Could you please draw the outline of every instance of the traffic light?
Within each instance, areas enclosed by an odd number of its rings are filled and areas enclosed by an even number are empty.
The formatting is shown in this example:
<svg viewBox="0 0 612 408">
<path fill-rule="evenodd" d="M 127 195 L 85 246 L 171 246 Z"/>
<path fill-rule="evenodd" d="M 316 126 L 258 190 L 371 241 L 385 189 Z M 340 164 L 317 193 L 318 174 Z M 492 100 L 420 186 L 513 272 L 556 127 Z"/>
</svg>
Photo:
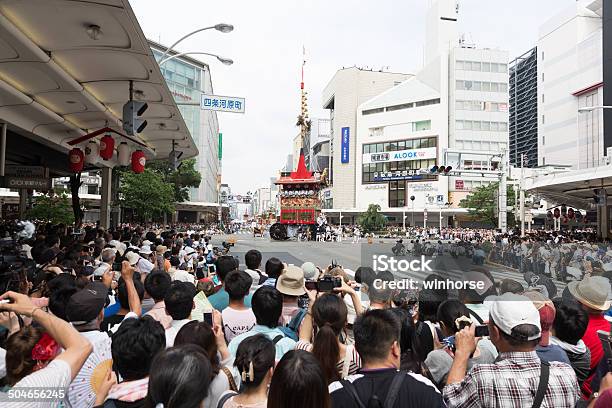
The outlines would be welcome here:
<svg viewBox="0 0 612 408">
<path fill-rule="evenodd" d="M 123 128 L 128 135 L 134 135 L 143 131 L 147 125 L 147 121 L 141 118 L 141 117 L 148 108 L 148 103 L 141 101 L 128 101 L 123 107 Z"/>
<path fill-rule="evenodd" d="M 440 165 L 442 166 L 435 165 L 430 168 L 430 174 L 446 175 L 452 170 L 452 166 L 446 166 Z"/>
</svg>

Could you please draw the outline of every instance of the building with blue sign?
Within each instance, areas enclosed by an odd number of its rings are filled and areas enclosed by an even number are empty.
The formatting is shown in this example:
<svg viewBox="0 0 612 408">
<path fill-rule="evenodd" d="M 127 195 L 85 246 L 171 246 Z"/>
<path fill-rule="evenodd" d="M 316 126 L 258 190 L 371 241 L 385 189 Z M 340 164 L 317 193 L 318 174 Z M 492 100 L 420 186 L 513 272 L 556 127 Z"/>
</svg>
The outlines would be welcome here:
<svg viewBox="0 0 612 408">
<path fill-rule="evenodd" d="M 207 64 L 187 56 L 183 56 L 166 61 L 160 68 L 168 86 L 175 100 L 179 105 L 180 111 L 199 151 L 196 161 L 196 168 L 203 177 L 199 187 L 190 189 L 190 202 L 202 204 L 202 211 L 194 211 L 197 205 L 189 206 L 190 210 L 179 211 L 179 220 L 183 218 L 192 222 L 201 219 L 208 208 L 210 215 L 216 215 L 216 211 L 211 208 L 218 203 L 221 169 L 221 161 L 219 157 L 219 125 L 216 112 L 211 110 L 202 110 L 198 105 L 180 105 L 180 103 L 201 103 L 204 95 L 214 95 L 210 69 Z M 167 47 L 149 40 L 149 44 L 155 57 L 158 61 Z M 174 51 L 169 51 L 168 56 L 174 55 Z M 168 146 L 171 146 L 172 140 L 167 140 Z M 180 142 L 176 150 L 180 150 Z"/>
</svg>

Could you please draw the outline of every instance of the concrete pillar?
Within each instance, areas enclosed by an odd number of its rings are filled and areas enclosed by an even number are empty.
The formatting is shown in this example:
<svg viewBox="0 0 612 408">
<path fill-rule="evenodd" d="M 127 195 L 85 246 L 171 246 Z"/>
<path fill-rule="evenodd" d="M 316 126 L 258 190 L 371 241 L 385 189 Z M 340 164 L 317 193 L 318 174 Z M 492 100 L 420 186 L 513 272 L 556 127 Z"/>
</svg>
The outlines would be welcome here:
<svg viewBox="0 0 612 408">
<path fill-rule="evenodd" d="M 598 218 L 598 232 L 604 240 L 608 238 L 608 224 L 609 206 L 597 206 Z"/>
<path fill-rule="evenodd" d="M 25 220 L 25 214 L 27 207 L 27 199 L 28 193 L 26 189 L 19 189 L 19 219 L 23 220 L 24 218 Z"/>
<path fill-rule="evenodd" d="M 100 215 L 100 226 L 105 229 L 110 228 L 111 218 L 110 219 L 111 202 L 112 168 L 103 167 L 101 170 L 101 186 Z"/>
</svg>

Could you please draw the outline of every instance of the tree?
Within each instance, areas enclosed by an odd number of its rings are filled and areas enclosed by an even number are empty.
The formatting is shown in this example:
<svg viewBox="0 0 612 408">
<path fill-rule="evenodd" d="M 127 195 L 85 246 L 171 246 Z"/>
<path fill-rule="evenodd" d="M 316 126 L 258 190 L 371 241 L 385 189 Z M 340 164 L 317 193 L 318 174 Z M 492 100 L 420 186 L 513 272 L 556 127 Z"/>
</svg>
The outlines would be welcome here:
<svg viewBox="0 0 612 408">
<path fill-rule="evenodd" d="M 196 159 L 189 159 L 181 162 L 181 166 L 177 170 L 173 170 L 167 161 L 155 161 L 147 164 L 147 167 L 159 173 L 165 182 L 173 185 L 175 202 L 181 202 L 189 200 L 189 187 L 197 187 L 200 185 L 202 177 L 195 167 L 196 163 Z"/>
<path fill-rule="evenodd" d="M 499 182 L 495 182 L 477 187 L 464 199 L 460 201 L 459 206 L 463 208 L 467 208 L 469 214 L 473 220 L 487 223 L 494 226 L 498 226 L 498 198 Z M 507 203 L 513 203 L 515 195 L 514 189 L 510 186 L 507 187 Z M 508 213 L 508 225 L 514 225 L 514 217 L 512 213 Z"/>
<path fill-rule="evenodd" d="M 152 217 L 174 212 L 174 193 L 172 185 L 164 182 L 160 174 L 148 168 L 143 173 L 137 174 L 127 171 L 123 172 L 120 182 L 120 202 L 124 207 L 133 209 L 138 216 L 144 221 L 149 221 Z"/>
<path fill-rule="evenodd" d="M 360 215 L 358 219 L 358 223 L 362 230 L 366 232 L 380 231 L 386 226 L 387 220 L 385 216 L 379 212 L 382 208 L 376 204 L 370 204 L 367 210 L 364 214 Z"/>
<path fill-rule="evenodd" d="M 57 194 L 53 192 L 49 192 L 49 193 L 36 196 L 34 200 L 34 205 L 26 214 L 28 218 L 56 224 L 62 223 L 66 225 L 72 224 L 74 221 L 74 216 L 70 202 L 67 194 L 64 192 Z"/>
</svg>

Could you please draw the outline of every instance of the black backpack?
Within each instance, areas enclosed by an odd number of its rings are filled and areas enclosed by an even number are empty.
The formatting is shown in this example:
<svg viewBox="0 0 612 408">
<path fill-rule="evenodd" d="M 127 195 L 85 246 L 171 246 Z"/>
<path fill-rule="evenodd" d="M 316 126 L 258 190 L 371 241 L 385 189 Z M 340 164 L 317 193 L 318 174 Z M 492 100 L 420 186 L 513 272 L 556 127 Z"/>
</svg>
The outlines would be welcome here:
<svg viewBox="0 0 612 408">
<path fill-rule="evenodd" d="M 347 380 L 341 380 L 340 382 L 347 391 L 353 398 L 358 408 L 394 408 L 395 403 L 399 394 L 399 391 L 408 372 L 402 370 L 396 373 L 388 390 L 386 400 L 382 403 L 376 394 L 371 396 L 366 405 L 361 400 L 353 383 Z"/>
</svg>

